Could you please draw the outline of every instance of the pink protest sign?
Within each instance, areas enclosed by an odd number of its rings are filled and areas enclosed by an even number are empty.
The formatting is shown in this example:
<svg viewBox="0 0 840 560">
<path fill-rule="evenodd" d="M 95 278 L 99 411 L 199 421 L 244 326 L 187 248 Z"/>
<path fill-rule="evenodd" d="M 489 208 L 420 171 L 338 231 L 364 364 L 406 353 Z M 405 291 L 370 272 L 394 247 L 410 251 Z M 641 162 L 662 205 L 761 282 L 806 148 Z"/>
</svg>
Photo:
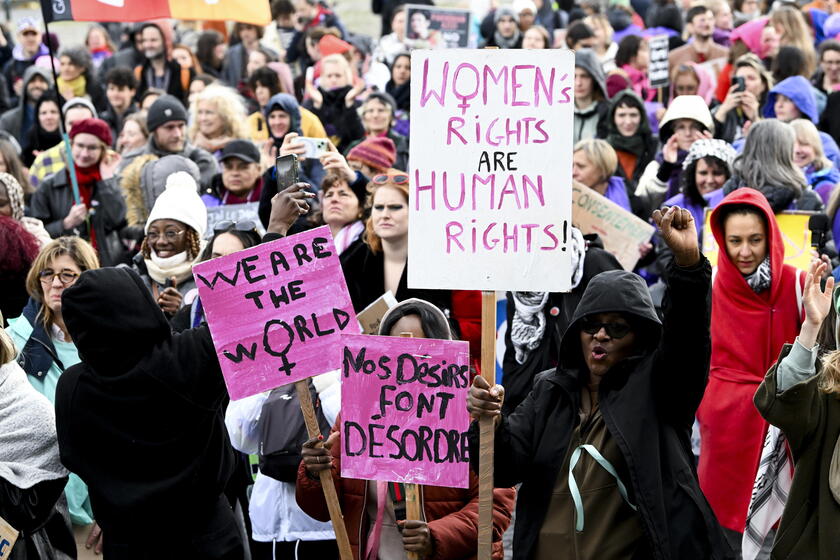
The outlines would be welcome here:
<svg viewBox="0 0 840 560">
<path fill-rule="evenodd" d="M 329 227 L 325 226 L 195 265 L 193 272 L 231 399 L 235 400 L 339 368 L 342 358 L 333 350 L 340 342 L 341 334 L 360 332 Z"/>
<path fill-rule="evenodd" d="M 341 409 L 341 473 L 342 477 L 465 488 L 469 486 L 469 459 L 466 434 L 470 421 L 465 405 L 469 382 L 469 350 L 467 342 L 360 335 L 343 335 L 342 340 Z"/>
</svg>

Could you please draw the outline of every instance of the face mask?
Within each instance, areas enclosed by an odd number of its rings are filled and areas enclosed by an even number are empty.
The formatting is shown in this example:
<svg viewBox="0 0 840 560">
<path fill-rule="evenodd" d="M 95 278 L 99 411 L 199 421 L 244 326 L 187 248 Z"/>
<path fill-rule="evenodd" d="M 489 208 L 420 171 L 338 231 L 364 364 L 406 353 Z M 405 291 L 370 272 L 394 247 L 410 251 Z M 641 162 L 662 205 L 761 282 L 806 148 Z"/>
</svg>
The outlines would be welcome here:
<svg viewBox="0 0 840 560">
<path fill-rule="evenodd" d="M 170 257 L 164 258 L 159 257 L 153 249 L 151 252 L 151 261 L 160 268 L 166 270 L 181 265 L 187 261 L 187 252 L 185 251 L 177 254 Z"/>
</svg>

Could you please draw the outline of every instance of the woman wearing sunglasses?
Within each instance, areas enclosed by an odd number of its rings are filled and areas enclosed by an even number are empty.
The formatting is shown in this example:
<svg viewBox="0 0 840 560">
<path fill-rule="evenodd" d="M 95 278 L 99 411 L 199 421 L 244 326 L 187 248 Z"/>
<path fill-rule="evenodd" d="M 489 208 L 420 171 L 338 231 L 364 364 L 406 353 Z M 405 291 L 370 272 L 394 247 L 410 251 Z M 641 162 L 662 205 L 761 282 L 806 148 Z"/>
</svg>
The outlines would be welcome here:
<svg viewBox="0 0 840 560">
<path fill-rule="evenodd" d="M 342 265 L 347 285 L 355 309 L 358 313 L 389 290 L 400 301 L 413 297 L 427 300 L 443 310 L 451 310 L 451 292 L 442 290 L 408 289 L 407 282 L 409 176 L 401 171 L 392 169 L 385 173 L 374 176 L 369 184 L 366 208 L 371 214 L 366 221 L 363 236 L 364 243 L 355 250 L 342 254 Z"/>
<path fill-rule="evenodd" d="M 26 286 L 30 299 L 21 316 L 10 320 L 7 332 L 12 338 L 21 355 L 19 360 L 30 382 L 35 389 L 54 403 L 57 383 L 64 370 L 80 362 L 78 352 L 64 322 L 62 311 L 62 293 L 74 284 L 83 271 L 99 268 L 99 261 L 91 245 L 79 237 L 61 237 L 52 241 L 41 250 L 33 263 L 26 280 Z M 85 548 L 86 541 L 94 544 L 95 548 L 101 551 L 100 530 L 94 523 L 86 485 L 73 473 L 64 491 L 81 559 L 86 551 L 93 557 L 92 551 Z"/>
<path fill-rule="evenodd" d="M 167 178 L 165 189 L 158 197 L 145 224 L 145 235 L 139 253 L 133 258 L 133 268 L 139 274 L 169 320 L 178 312 L 185 303 L 190 303 L 197 293 L 191 267 L 198 262 L 203 246 L 203 238 L 207 225 L 207 210 L 197 192 L 197 182 L 188 172 L 175 172 Z"/>
<path fill-rule="evenodd" d="M 673 207 L 653 213 L 663 239 L 676 256 L 667 274 L 669 294 L 661 323 L 643 279 L 621 269 L 602 272 L 591 280 L 560 343 L 558 368 L 537 375 L 532 392 L 512 413 L 502 412 L 504 389 L 476 376 L 469 394 L 467 407 L 474 418 L 491 418 L 495 423 L 495 487 L 508 487 L 519 483 L 513 550 L 513 559 L 554 559 L 564 550 L 564 558 L 673 558 L 699 560 L 730 558 L 723 535 L 699 487 L 689 444 L 694 415 L 705 388 L 710 352 L 710 317 L 711 265 L 700 253 L 693 218 L 688 210 Z M 479 449 L 477 421 L 470 428 L 470 449 Z M 478 453 L 470 453 L 474 469 L 478 468 Z"/>
</svg>

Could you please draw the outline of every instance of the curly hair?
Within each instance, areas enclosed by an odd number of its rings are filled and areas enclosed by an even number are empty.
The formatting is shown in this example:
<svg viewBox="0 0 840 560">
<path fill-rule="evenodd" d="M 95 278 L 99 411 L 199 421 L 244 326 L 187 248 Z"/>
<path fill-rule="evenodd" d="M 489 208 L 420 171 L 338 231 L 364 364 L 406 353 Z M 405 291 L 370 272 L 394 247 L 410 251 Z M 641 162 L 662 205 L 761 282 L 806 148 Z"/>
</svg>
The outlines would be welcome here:
<svg viewBox="0 0 840 560">
<path fill-rule="evenodd" d="M 189 226 L 185 226 L 186 228 L 185 237 L 187 254 L 187 258 L 190 262 L 201 254 L 201 240 L 197 232 Z M 140 251 L 144 259 L 148 260 L 151 259 L 151 246 L 148 244 L 147 237 L 144 237 L 140 247 Z"/>
<path fill-rule="evenodd" d="M 222 135 L 240 139 L 249 139 L 249 134 L 246 123 L 247 111 L 243 98 L 232 88 L 217 84 L 211 84 L 198 94 L 190 107 L 190 117 L 189 138 L 194 141 L 198 132 L 198 107 L 203 101 L 211 104 L 221 117 L 224 123 Z"/>
<path fill-rule="evenodd" d="M 409 183 L 396 183 L 390 179 L 383 183 L 379 183 L 369 182 L 367 188 L 367 197 L 365 207 L 365 213 L 369 216 L 371 211 L 376 192 L 381 188 L 388 187 L 398 190 L 403 194 L 407 204 L 409 200 Z M 372 253 L 376 254 L 382 250 L 382 243 L 381 238 L 375 233 L 373 222 L 373 217 L 368 217 L 365 223 L 365 230 L 363 234 L 363 240 L 369 246 Z M 397 175 L 405 175 L 405 172 L 393 168 L 384 173 L 390 177 Z"/>
</svg>

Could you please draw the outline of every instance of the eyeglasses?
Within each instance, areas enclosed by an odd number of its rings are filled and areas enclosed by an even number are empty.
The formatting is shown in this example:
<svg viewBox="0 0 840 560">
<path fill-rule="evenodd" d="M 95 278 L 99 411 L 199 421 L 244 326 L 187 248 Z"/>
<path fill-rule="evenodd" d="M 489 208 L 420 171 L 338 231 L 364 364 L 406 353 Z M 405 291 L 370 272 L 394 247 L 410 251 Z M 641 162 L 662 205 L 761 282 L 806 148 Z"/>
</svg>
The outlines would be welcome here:
<svg viewBox="0 0 840 560">
<path fill-rule="evenodd" d="M 184 234 L 185 230 L 166 230 L 162 235 L 157 232 L 148 232 L 147 237 L 148 241 L 153 243 L 163 237 L 169 242 L 173 242 L 177 239 Z"/>
<path fill-rule="evenodd" d="M 257 227 L 255 222 L 251 220 L 245 220 L 236 222 L 229 220 L 225 220 L 217 223 L 214 227 L 214 234 L 223 233 L 232 230 L 243 232 L 250 232 L 257 231 Z"/>
<path fill-rule="evenodd" d="M 58 277 L 60 282 L 65 286 L 74 282 L 81 275 L 66 269 L 59 271 L 54 271 L 51 269 L 44 269 L 39 274 L 40 281 L 43 283 L 48 284 L 52 283 L 54 278 Z"/>
<path fill-rule="evenodd" d="M 397 174 L 381 174 L 374 176 L 371 180 L 374 184 L 381 185 L 390 182 L 397 184 L 403 184 L 409 182 L 409 175 L 402 173 Z"/>
<path fill-rule="evenodd" d="M 581 330 L 586 333 L 591 335 L 595 335 L 603 328 L 609 337 L 615 339 L 620 339 L 628 335 L 632 331 L 632 327 L 629 324 L 613 322 L 608 323 L 604 322 L 599 322 L 589 319 L 584 318 L 581 323 Z"/>
</svg>

